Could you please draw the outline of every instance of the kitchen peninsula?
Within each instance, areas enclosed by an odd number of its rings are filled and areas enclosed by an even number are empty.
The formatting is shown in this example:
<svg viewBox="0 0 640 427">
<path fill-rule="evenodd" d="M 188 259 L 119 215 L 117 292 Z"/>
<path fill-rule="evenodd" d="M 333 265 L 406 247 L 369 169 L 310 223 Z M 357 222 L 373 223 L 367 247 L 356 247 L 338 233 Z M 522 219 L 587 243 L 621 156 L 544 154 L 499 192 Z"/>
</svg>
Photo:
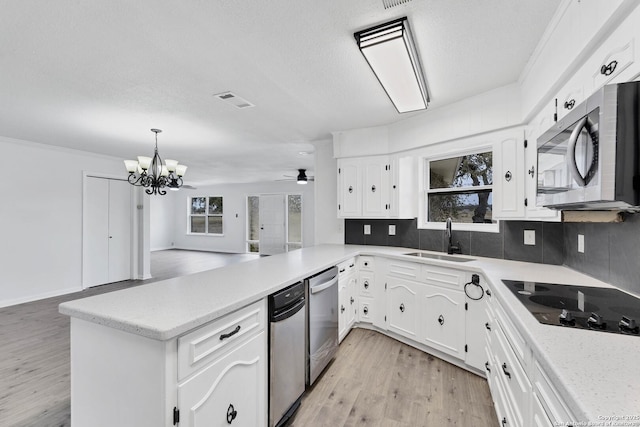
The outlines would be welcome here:
<svg viewBox="0 0 640 427">
<path fill-rule="evenodd" d="M 563 283 L 605 287 L 609 285 L 565 267 L 535 264 L 476 257 L 466 262 L 406 256 L 415 249 L 346 245 L 320 245 L 200 273 L 61 304 L 59 312 L 71 316 L 71 409 L 73 426 L 158 426 L 187 425 L 192 415 L 204 407 L 226 372 L 236 369 L 242 381 L 255 381 L 255 390 L 245 384 L 226 384 L 224 401 L 215 402 L 213 410 L 220 410 L 228 422 L 243 425 L 240 415 L 247 419 L 244 407 L 251 408 L 256 425 L 266 425 L 267 383 L 266 297 L 276 291 L 341 262 L 359 257 L 375 260 L 377 266 L 396 263 L 480 275 L 486 288 L 491 290 L 494 307 L 487 306 L 488 311 L 498 313 L 485 324 L 505 331 L 487 339 L 488 347 L 514 342 L 514 356 L 507 350 L 505 358 L 523 366 L 523 377 L 515 376 L 526 396 L 505 392 L 506 402 L 499 403 L 495 393 L 508 379 L 495 379 L 502 362 L 493 369 L 490 360 L 501 361 L 503 351 L 488 349 L 485 373 L 462 360 L 452 362 L 489 379 L 499 419 L 514 419 L 513 425 L 550 425 L 549 420 L 538 424 L 540 410 L 572 418 L 550 420 L 564 423 L 604 422 L 615 418 L 640 425 L 640 390 L 639 337 L 572 329 L 540 324 L 500 281 L 505 279 Z M 389 330 L 363 323 L 362 327 L 369 327 L 411 344 L 410 340 Z M 201 399 L 192 400 L 207 378 L 214 378 Z M 376 285 L 385 284 L 386 276 L 376 267 Z M 230 402 L 236 393 L 251 404 Z M 239 331 L 232 340 L 222 339 L 235 328 Z"/>
</svg>

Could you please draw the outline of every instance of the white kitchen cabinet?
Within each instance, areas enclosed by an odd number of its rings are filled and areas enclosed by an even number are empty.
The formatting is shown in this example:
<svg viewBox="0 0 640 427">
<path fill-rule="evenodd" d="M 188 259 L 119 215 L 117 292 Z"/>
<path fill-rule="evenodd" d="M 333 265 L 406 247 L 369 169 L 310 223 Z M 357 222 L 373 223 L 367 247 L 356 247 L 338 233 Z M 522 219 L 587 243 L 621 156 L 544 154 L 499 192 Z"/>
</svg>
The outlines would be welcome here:
<svg viewBox="0 0 640 427">
<path fill-rule="evenodd" d="M 180 408 L 180 425 L 189 427 L 208 426 L 225 426 L 229 425 L 251 427 L 264 425 L 264 415 L 266 411 L 266 395 L 264 391 L 266 387 L 266 369 L 267 363 L 264 351 L 266 342 L 265 331 L 261 332 L 234 350 L 211 363 L 178 386 L 178 408 Z"/>
<path fill-rule="evenodd" d="M 362 189 L 360 166 L 360 159 L 338 159 L 338 217 L 350 218 L 351 217 L 361 217 L 362 213 L 362 197 L 361 193 Z"/>
<path fill-rule="evenodd" d="M 267 426 L 267 376 L 266 299 L 256 302 L 168 341 L 153 339 L 75 318 L 71 318 L 71 387 L 72 425 L 99 427 L 122 426 L 153 426 L 172 427 L 179 421 L 179 426 L 227 426 L 227 412 L 230 406 L 237 412 L 233 425 L 263 427 Z"/>
<path fill-rule="evenodd" d="M 338 159 L 338 217 L 345 218 L 412 218 L 416 217 L 417 195 L 414 191 L 415 171 L 413 166 L 415 161 L 412 157 L 405 157 L 401 158 L 386 155 L 376 156 Z"/>
<path fill-rule="evenodd" d="M 538 405 L 542 407 L 542 411 L 550 421 L 549 424 L 558 425 L 570 420 L 576 419 L 563 401 L 561 395 L 552 384 L 548 376 L 537 361 L 534 364 L 535 369 L 533 375 L 533 398 L 535 399 L 533 405 L 533 412 L 534 422 L 536 418 L 544 420 L 544 416 L 540 412 L 540 408 L 535 407 Z"/>
<path fill-rule="evenodd" d="M 464 359 L 465 351 L 465 319 L 464 296 L 462 292 L 431 285 L 424 284 L 420 286 L 420 294 L 418 301 L 420 322 L 419 327 L 421 342 L 431 347 L 460 359 Z"/>
<path fill-rule="evenodd" d="M 388 156 L 377 156 L 375 157 L 367 157 L 361 159 L 361 166 L 363 177 L 362 202 L 362 216 L 366 218 L 386 217 L 389 215 L 390 205 L 389 187 L 390 185 L 390 166 Z"/>
<path fill-rule="evenodd" d="M 357 282 L 358 306 L 358 322 L 373 323 L 376 316 L 375 303 L 376 288 L 375 275 L 375 265 L 374 258 L 370 256 L 360 256 L 358 259 L 358 278 Z"/>
<path fill-rule="evenodd" d="M 419 299 L 419 292 L 420 284 L 410 281 L 393 277 L 388 277 L 386 285 L 387 319 L 387 329 L 415 341 L 419 341 L 418 328 L 418 313 L 421 309 Z"/>
<path fill-rule="evenodd" d="M 493 182 L 494 190 L 492 218 L 497 219 L 523 218 L 525 215 L 525 187 L 524 182 L 525 178 L 524 157 L 524 136 L 522 131 L 516 131 L 511 135 L 502 137 L 494 143 L 493 156 Z"/>
<path fill-rule="evenodd" d="M 248 306 L 178 338 L 178 390 L 177 407 L 180 412 L 180 425 L 191 427 L 228 425 L 229 421 L 238 426 L 256 426 L 265 425 L 267 409 L 266 405 L 267 375 L 267 356 L 266 319 L 263 303 Z"/>
<path fill-rule="evenodd" d="M 478 294 L 479 289 L 471 283 L 468 287 L 469 296 L 465 295 L 465 324 L 464 328 L 465 342 L 465 363 L 469 366 L 481 372 L 485 372 L 486 352 L 485 353 L 486 346 L 485 331 L 491 327 L 489 323 L 489 317 L 487 309 L 488 301 L 492 293 L 485 279 L 482 275 L 478 275 L 480 285 L 484 293 Z M 472 282 L 472 273 L 466 273 L 466 283 Z M 468 297 L 481 298 L 477 300 Z"/>
<path fill-rule="evenodd" d="M 534 393 L 532 397 L 531 426 L 534 427 L 553 427 L 554 425 L 549 419 L 540 400 L 538 396 Z"/>
<path fill-rule="evenodd" d="M 357 270 L 355 257 L 338 264 L 338 298 L 339 304 L 338 319 L 339 341 L 341 342 L 351 329 L 357 318 L 358 305 L 357 300 Z"/>
</svg>

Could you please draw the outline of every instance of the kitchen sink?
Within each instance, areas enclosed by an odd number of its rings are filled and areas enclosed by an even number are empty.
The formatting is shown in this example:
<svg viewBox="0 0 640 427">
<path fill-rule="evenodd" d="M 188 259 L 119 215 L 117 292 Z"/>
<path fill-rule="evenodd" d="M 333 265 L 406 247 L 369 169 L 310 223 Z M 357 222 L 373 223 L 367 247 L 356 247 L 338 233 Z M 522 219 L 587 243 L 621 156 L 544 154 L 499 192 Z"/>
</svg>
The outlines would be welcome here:
<svg viewBox="0 0 640 427">
<path fill-rule="evenodd" d="M 420 252 L 414 252 L 410 253 L 403 254 L 405 255 L 431 259 L 450 261 L 457 262 L 465 262 L 474 261 L 474 258 L 468 258 L 450 255 L 440 254 L 436 254 Z"/>
</svg>

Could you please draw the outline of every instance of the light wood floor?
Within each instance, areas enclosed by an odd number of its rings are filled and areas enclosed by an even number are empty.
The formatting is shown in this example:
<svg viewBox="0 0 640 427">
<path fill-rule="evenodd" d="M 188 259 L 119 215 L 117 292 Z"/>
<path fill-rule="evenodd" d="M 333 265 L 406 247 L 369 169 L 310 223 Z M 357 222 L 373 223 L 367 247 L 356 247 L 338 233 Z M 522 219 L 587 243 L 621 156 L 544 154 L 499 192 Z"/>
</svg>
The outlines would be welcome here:
<svg viewBox="0 0 640 427">
<path fill-rule="evenodd" d="M 341 345 L 334 361 L 303 399 L 300 407 L 290 422 L 289 427 L 326 427 L 349 426 L 396 427 L 447 426 L 476 427 L 494 427 L 499 426 L 486 380 L 441 360 L 374 331 L 356 328 L 350 332 Z"/>
<path fill-rule="evenodd" d="M 108 292 L 219 267 L 233 263 L 257 258 L 257 255 L 243 254 L 224 254 L 208 252 L 170 250 L 153 252 L 151 256 L 151 272 L 154 278 L 144 281 L 126 281 L 90 288 L 84 291 L 0 309 L 0 427 L 70 427 L 70 359 L 69 318 L 58 313 L 58 305 L 63 302 Z"/>
</svg>

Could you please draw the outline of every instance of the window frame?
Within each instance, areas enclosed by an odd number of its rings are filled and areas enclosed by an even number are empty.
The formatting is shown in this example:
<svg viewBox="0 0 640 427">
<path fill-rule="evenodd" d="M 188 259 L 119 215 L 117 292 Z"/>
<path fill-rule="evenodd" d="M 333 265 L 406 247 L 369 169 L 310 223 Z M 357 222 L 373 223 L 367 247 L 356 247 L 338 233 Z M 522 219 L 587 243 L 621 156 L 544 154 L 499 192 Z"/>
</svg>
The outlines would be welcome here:
<svg viewBox="0 0 640 427">
<path fill-rule="evenodd" d="M 224 196 L 218 195 L 204 196 L 201 195 L 197 196 L 189 196 L 187 199 L 187 235 L 197 236 L 224 237 L 225 224 L 224 217 Z M 212 214 L 208 213 L 209 201 L 212 198 L 220 198 L 222 202 L 223 212 L 218 214 Z M 209 233 L 209 217 L 220 217 L 222 225 L 222 233 Z M 202 214 L 193 214 L 191 210 L 194 198 L 205 198 L 205 212 Z M 205 217 L 205 232 L 193 232 L 191 228 L 192 224 L 192 217 Z"/>
<path fill-rule="evenodd" d="M 445 222 L 428 221 L 428 198 L 429 194 L 451 194 L 464 192 L 466 190 L 476 190 L 480 187 L 469 186 L 465 187 L 455 187 L 455 191 L 448 188 L 430 189 L 430 163 L 433 162 L 463 156 L 486 152 L 491 152 L 495 160 L 495 151 L 493 145 L 479 145 L 470 147 L 464 150 L 458 150 L 431 156 L 421 156 L 419 164 L 419 201 L 418 224 L 418 229 L 445 230 Z M 453 229 L 460 231 L 473 231 L 482 232 L 499 233 L 499 220 L 495 220 L 491 223 L 467 223 L 457 222 L 453 221 Z M 490 185 L 485 185 L 481 188 L 491 189 L 493 203 L 492 208 L 495 203 L 495 181 Z M 493 165 L 491 170 L 495 170 L 495 165 Z"/>
</svg>

